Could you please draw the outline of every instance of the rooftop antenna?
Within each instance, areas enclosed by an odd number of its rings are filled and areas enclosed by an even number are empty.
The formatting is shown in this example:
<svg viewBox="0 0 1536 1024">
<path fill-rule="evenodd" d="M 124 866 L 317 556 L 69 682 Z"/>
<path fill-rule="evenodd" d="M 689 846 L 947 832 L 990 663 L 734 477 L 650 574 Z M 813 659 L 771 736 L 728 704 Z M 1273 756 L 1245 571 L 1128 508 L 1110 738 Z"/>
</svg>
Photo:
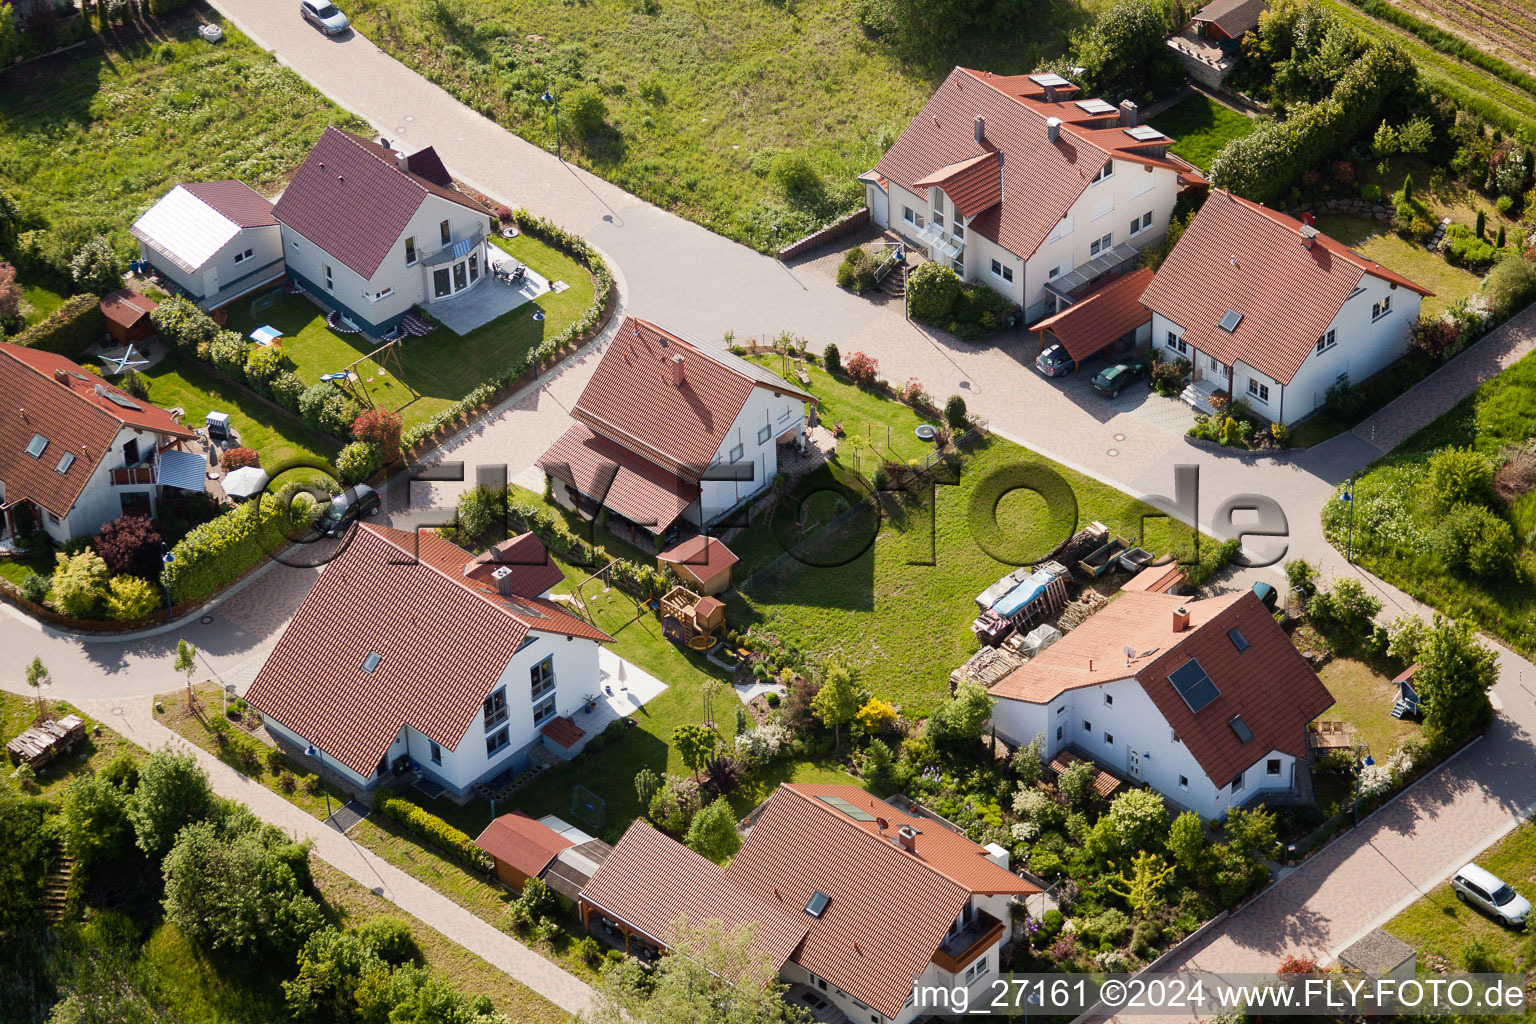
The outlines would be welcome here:
<svg viewBox="0 0 1536 1024">
<path fill-rule="evenodd" d="M 1127 644 L 1123 649 L 1126 660 L 1126 667 L 1130 667 L 1132 659 L 1135 657 L 1136 653 L 1135 648 Z"/>
</svg>

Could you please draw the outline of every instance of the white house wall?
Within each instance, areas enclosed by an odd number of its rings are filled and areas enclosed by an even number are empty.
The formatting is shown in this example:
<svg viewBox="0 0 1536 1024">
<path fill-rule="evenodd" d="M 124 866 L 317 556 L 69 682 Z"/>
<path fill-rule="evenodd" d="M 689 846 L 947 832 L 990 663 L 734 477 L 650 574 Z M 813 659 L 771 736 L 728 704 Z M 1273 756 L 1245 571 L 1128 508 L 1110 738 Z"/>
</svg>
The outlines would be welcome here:
<svg viewBox="0 0 1536 1024">
<path fill-rule="evenodd" d="M 123 515 L 120 495 L 136 493 L 148 495 L 153 506 L 157 485 L 152 483 L 127 486 L 113 486 L 110 471 L 124 467 L 123 448 L 131 440 L 138 440 L 142 463 L 145 456 L 154 453 L 161 436 L 151 431 L 141 431 L 124 426 L 113 441 L 112 449 L 96 468 L 68 514 L 59 522 L 54 522 L 46 510 L 42 510 L 41 527 L 57 542 L 62 544 L 76 538 L 97 533 L 104 524 Z M 65 449 L 56 441 L 51 441 L 43 456 L 43 460 L 55 465 Z"/>
<path fill-rule="evenodd" d="M 264 269 L 270 273 L 272 265 L 283 258 L 281 230 L 276 224 L 241 229 L 201 266 L 189 273 L 141 241 L 140 254 L 174 283 L 199 301 L 235 284 L 242 278 Z M 234 258 L 249 248 L 252 252 L 251 257 L 236 263 Z"/>
<path fill-rule="evenodd" d="M 712 464 L 718 466 L 751 465 L 754 469 L 750 480 L 705 480 L 701 482 L 700 517 L 705 524 L 711 521 L 768 486 L 777 472 L 777 439 L 787 431 L 800 429 L 804 420 L 804 401 L 780 394 L 763 387 L 754 388 L 713 457 Z M 742 447 L 741 457 L 733 463 L 731 453 L 738 444 Z M 761 437 L 765 427 L 768 435 Z"/>
<path fill-rule="evenodd" d="M 1255 763 L 1245 771 L 1243 787 L 1234 794 L 1229 786 L 1233 779 L 1210 780 L 1192 754 L 1174 732 L 1139 682 L 1128 679 L 1066 691 L 1048 705 L 996 698 L 993 721 L 999 736 L 1016 745 L 1029 743 L 1037 733 L 1045 736 L 1047 762 L 1065 747 L 1072 746 L 1124 777 L 1137 778 L 1179 805 L 1196 811 L 1207 819 L 1220 817 L 1231 804 L 1242 804 L 1261 790 L 1290 789 L 1294 758 L 1287 754 L 1254 750 Z M 1281 760 L 1280 774 L 1269 777 L 1266 762 L 1273 757 Z M 1138 768 L 1130 758 L 1133 750 L 1140 755 Z"/>
</svg>

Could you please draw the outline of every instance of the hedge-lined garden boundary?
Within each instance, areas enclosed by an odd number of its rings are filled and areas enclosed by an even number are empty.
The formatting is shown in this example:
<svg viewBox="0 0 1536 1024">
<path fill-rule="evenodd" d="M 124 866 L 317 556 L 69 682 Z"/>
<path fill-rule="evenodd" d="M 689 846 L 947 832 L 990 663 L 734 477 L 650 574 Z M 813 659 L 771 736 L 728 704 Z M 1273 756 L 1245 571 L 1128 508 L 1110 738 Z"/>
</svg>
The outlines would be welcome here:
<svg viewBox="0 0 1536 1024">
<path fill-rule="evenodd" d="M 374 792 L 373 808 L 415 834 L 435 844 L 464 866 L 472 870 L 488 873 L 495 868 L 491 858 L 481 850 L 467 834 L 410 801 L 390 795 L 388 791 L 381 789 Z"/>
<path fill-rule="evenodd" d="M 105 318 L 101 310 L 99 296 L 87 293 L 70 297 L 45 319 L 8 340 L 13 344 L 61 355 L 76 360 L 89 348 L 105 336 Z"/>
<path fill-rule="evenodd" d="M 287 538 L 308 522 L 309 509 L 304 500 L 290 497 L 285 489 L 273 498 L 247 502 L 192 530 L 172 550 L 174 560 L 164 565 L 160 581 L 179 602 L 190 602 L 206 597 L 286 546 Z"/>
</svg>

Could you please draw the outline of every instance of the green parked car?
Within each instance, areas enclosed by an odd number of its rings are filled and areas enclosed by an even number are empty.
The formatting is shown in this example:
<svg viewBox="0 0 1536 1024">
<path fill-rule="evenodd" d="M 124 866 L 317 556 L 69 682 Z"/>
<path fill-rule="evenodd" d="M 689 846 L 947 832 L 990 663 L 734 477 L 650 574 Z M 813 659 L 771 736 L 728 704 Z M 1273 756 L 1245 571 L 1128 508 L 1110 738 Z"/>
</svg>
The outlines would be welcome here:
<svg viewBox="0 0 1536 1024">
<path fill-rule="evenodd" d="M 1149 369 L 1149 364 L 1145 359 L 1134 358 L 1114 364 L 1103 370 L 1094 377 L 1091 385 L 1097 392 L 1116 398 L 1128 384 L 1146 375 Z"/>
</svg>

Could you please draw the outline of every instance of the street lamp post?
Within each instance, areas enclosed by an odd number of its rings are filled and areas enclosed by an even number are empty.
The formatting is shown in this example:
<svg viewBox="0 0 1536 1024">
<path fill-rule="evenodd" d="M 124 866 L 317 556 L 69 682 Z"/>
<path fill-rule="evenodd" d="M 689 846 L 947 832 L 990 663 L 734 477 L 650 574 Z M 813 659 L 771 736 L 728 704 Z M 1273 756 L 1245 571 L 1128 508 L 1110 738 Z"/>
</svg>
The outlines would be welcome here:
<svg viewBox="0 0 1536 1024">
<path fill-rule="evenodd" d="M 175 621 L 170 588 L 162 576 L 162 582 L 166 597 L 167 607 L 168 623 Z M 169 550 L 167 542 L 162 541 L 161 545 L 162 551 L 162 563 L 167 566 L 175 561 L 175 554 Z"/>
<path fill-rule="evenodd" d="M 1352 564 L 1352 542 L 1355 518 L 1354 499 L 1351 488 L 1353 481 L 1349 484 L 1343 492 L 1341 498 L 1349 507 L 1349 521 L 1346 557 L 1346 562 Z"/>
<path fill-rule="evenodd" d="M 540 309 L 536 309 L 531 316 L 534 326 L 534 352 L 533 367 L 535 380 L 539 379 L 539 364 L 538 353 L 542 345 L 544 331 L 545 313 Z"/>
<path fill-rule="evenodd" d="M 316 745 L 310 744 L 304 751 L 305 755 L 317 759 L 320 765 L 320 781 L 325 792 L 327 807 L 327 821 L 330 821 L 333 813 L 329 796 L 329 789 L 325 782 L 323 775 L 324 770 L 323 753 Z"/>
<path fill-rule="evenodd" d="M 1367 751 L 1358 761 L 1354 790 L 1353 810 L 1354 816 L 1354 827 L 1358 828 L 1359 816 L 1360 777 L 1365 767 L 1373 766 L 1375 762 Z"/>
<path fill-rule="evenodd" d="M 553 108 L 555 123 L 555 135 L 557 147 L 557 158 L 563 162 L 558 115 L 558 98 L 549 88 L 539 97 L 544 102 L 552 104 Z"/>
</svg>

